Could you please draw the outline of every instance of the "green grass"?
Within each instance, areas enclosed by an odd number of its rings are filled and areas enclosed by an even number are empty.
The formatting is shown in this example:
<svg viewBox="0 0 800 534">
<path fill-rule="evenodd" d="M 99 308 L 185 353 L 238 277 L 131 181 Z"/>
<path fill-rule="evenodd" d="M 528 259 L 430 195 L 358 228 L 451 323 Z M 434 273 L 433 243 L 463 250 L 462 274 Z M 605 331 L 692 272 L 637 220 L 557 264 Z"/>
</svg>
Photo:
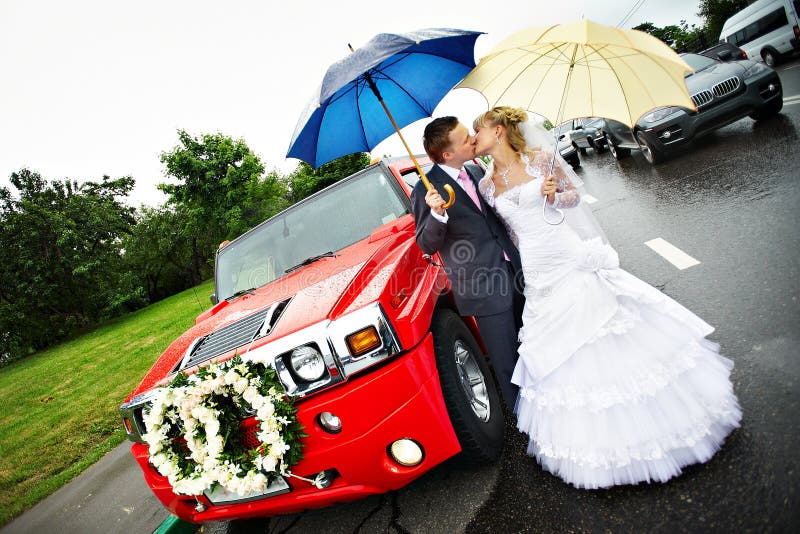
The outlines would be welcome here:
<svg viewBox="0 0 800 534">
<path fill-rule="evenodd" d="M 126 439 L 118 412 L 119 406 L 167 346 L 191 325 L 203 306 L 208 307 L 207 295 L 214 290 L 209 281 L 136 312 L 105 323 L 89 333 L 18 361 L 0 370 L 0 527 L 59 488 Z"/>
</svg>

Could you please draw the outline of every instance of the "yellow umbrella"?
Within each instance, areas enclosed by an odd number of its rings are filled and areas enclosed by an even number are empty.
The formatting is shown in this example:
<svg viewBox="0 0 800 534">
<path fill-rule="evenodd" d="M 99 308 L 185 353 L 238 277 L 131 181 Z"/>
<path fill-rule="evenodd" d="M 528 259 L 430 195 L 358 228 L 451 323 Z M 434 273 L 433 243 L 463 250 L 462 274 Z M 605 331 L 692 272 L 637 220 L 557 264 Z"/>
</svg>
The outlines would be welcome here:
<svg viewBox="0 0 800 534">
<path fill-rule="evenodd" d="M 554 125 L 578 117 L 602 117 L 615 120 L 633 127 L 640 116 L 657 107 L 674 106 L 696 109 L 686 87 L 683 74 L 694 71 L 671 48 L 653 36 L 636 30 L 626 30 L 585 20 L 570 24 L 526 29 L 512 35 L 491 50 L 457 87 L 471 88 L 483 93 L 490 105 L 507 105 L 521 107 L 545 117 Z"/>
</svg>

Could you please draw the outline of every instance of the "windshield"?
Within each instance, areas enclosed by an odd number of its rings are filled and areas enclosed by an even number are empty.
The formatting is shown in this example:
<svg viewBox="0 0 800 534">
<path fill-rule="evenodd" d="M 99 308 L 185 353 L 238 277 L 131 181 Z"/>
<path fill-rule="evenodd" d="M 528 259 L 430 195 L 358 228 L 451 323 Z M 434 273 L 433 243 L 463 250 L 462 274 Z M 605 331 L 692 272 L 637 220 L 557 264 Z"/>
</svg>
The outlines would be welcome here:
<svg viewBox="0 0 800 534">
<path fill-rule="evenodd" d="M 701 71 L 708 68 L 712 67 L 718 64 L 718 61 L 701 55 L 695 54 L 682 54 L 681 56 L 683 60 L 690 65 L 695 71 Z M 686 76 L 691 75 L 691 73 L 687 73 Z"/>
<path fill-rule="evenodd" d="M 331 251 L 336 251 L 367 237 L 378 227 L 409 213 L 407 198 L 401 195 L 394 178 L 385 176 L 383 167 L 375 167 L 343 181 L 320 193 L 302 201 L 258 226 L 221 249 L 217 255 L 215 271 L 217 301 L 221 301 L 241 291 L 262 286 L 285 275 L 285 270 L 298 264 L 309 258 Z"/>
</svg>

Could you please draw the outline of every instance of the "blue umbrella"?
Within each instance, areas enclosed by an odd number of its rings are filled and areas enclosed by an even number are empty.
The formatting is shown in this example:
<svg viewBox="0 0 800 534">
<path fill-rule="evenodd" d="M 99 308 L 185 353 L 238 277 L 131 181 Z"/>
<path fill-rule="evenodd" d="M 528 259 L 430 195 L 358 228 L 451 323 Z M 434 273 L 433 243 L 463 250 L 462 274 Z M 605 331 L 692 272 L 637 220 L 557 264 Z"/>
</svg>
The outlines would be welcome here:
<svg viewBox="0 0 800 534">
<path fill-rule="evenodd" d="M 356 152 L 368 152 L 393 133 L 398 133 L 426 186 L 432 188 L 400 132 L 401 128 L 419 119 L 431 116 L 435 107 L 446 94 L 474 68 L 474 43 L 481 32 L 450 29 L 427 29 L 401 34 L 378 34 L 362 47 L 329 67 L 316 94 L 298 122 L 286 156 L 304 160 L 315 168 L 336 158 Z M 447 190 L 453 199 L 452 189 Z"/>
</svg>

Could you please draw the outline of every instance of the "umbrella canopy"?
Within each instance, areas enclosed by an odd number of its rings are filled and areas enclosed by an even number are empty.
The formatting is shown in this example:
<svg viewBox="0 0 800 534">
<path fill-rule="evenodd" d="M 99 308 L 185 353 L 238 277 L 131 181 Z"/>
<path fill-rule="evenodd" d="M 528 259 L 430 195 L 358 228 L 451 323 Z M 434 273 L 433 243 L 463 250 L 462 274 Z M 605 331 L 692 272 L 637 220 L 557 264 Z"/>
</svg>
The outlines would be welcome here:
<svg viewBox="0 0 800 534">
<path fill-rule="evenodd" d="M 673 106 L 696 109 L 686 87 L 684 74 L 693 71 L 672 49 L 658 39 L 643 32 L 598 24 L 588 20 L 582 20 L 575 23 L 528 29 L 515 33 L 496 46 L 458 86 L 475 89 L 483 94 L 491 106 L 508 105 L 525 108 L 546 118 L 555 125 L 570 119 L 585 117 L 602 117 L 615 120 L 632 127 L 641 116 L 656 107 Z"/>
<path fill-rule="evenodd" d="M 329 67 L 318 90 L 297 124 L 286 156 L 304 160 L 315 168 L 338 157 L 356 152 L 367 152 L 399 129 L 419 119 L 431 116 L 436 105 L 475 65 L 474 44 L 481 32 L 447 29 L 428 29 L 406 33 L 377 35 L 362 47 Z"/>
</svg>

